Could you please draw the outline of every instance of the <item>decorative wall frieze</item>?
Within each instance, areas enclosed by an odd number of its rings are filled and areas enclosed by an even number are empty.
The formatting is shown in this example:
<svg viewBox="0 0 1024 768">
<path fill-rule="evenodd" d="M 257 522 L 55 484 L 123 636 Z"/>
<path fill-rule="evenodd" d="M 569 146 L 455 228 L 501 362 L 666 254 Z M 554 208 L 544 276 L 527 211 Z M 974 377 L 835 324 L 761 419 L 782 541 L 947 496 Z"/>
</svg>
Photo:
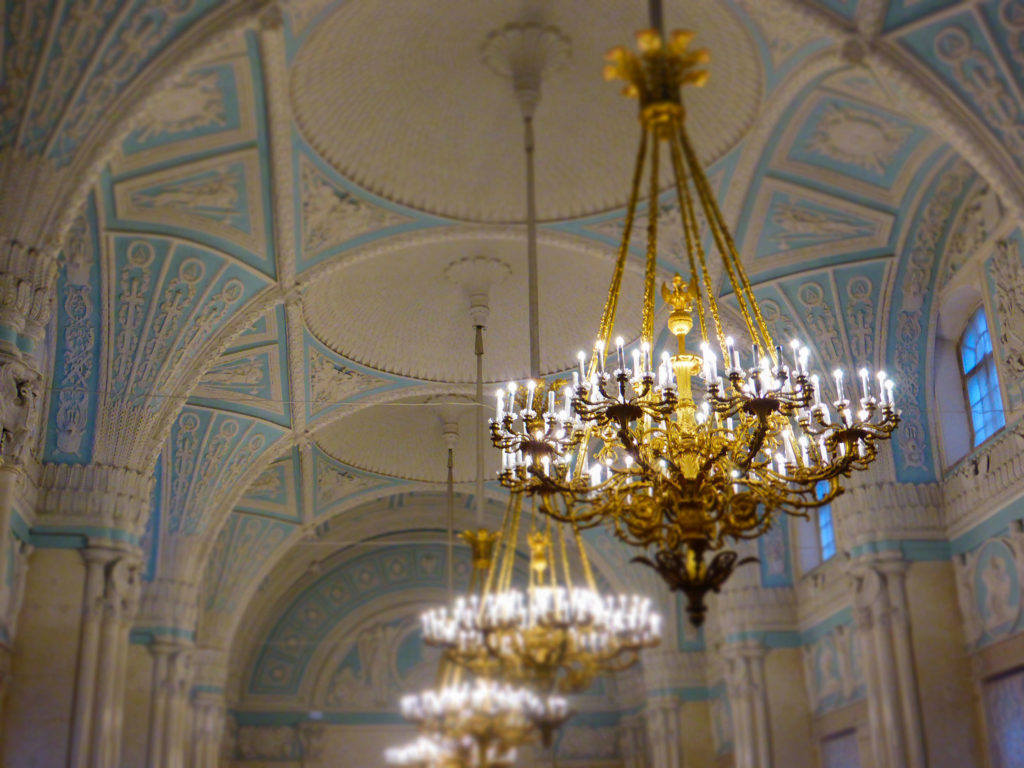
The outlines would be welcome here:
<svg viewBox="0 0 1024 768">
<path fill-rule="evenodd" d="M 949 538 L 953 539 L 974 527 L 988 516 L 1024 492 L 1024 424 L 1019 423 L 1001 431 L 976 452 L 961 462 L 946 475 L 942 484 L 946 530 Z"/>
<path fill-rule="evenodd" d="M 687 652 L 669 649 L 658 649 L 651 651 L 645 651 L 642 657 L 642 666 L 644 684 L 647 692 L 706 687 L 708 683 L 706 675 L 706 664 L 703 652 Z"/>
<path fill-rule="evenodd" d="M 874 542 L 906 539 L 921 540 L 945 540 L 945 534 L 941 486 L 936 483 L 918 484 L 882 482 L 878 483 L 850 484 L 845 493 L 832 502 L 833 520 L 836 529 L 837 547 L 847 551 L 859 546 Z"/>
<path fill-rule="evenodd" d="M 796 591 L 792 588 L 778 588 L 745 587 L 737 589 L 724 589 L 717 598 L 713 611 L 717 618 L 717 624 L 725 638 L 744 633 L 792 629 L 796 627 L 797 612 Z"/>
<path fill-rule="evenodd" d="M 801 629 L 817 625 L 832 616 L 843 607 L 849 604 L 849 585 L 847 573 L 847 559 L 841 556 L 831 558 L 797 581 L 795 588 L 797 598 L 799 625 Z"/>
<path fill-rule="evenodd" d="M 325 726 L 301 724 L 295 726 L 238 725 L 236 747 L 236 758 L 242 760 L 294 760 L 301 757 L 305 760 L 315 760 L 322 757 L 324 744 Z"/>
<path fill-rule="evenodd" d="M 188 632 L 195 631 L 198 614 L 199 582 L 160 577 L 144 584 L 140 609 L 135 626 L 141 628 L 173 629 Z"/>
<path fill-rule="evenodd" d="M 35 248 L 17 240 L 0 236 L 0 325 L 17 334 L 23 335 L 34 341 L 41 339 L 51 315 L 54 301 L 57 266 L 56 258 L 49 252 Z M 7 341 L 1 341 L 0 348 L 18 355 L 18 349 Z"/>
<path fill-rule="evenodd" d="M 38 522 L 48 526 L 98 528 L 121 532 L 127 535 L 130 541 L 137 541 L 144 531 L 150 508 L 154 478 L 148 474 L 131 469 L 100 465 L 75 465 L 46 463 L 39 483 Z"/>
</svg>

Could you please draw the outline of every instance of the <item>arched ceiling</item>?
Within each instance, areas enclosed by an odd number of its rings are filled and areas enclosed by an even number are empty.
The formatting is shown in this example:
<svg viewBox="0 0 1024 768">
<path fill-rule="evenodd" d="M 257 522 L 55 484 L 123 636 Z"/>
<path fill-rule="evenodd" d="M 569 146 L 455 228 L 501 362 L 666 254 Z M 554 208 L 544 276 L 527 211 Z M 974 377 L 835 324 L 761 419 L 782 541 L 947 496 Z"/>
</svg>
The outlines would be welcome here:
<svg viewBox="0 0 1024 768">
<path fill-rule="evenodd" d="M 78 205 L 65 240 L 50 361 L 54 371 L 41 456 L 46 463 L 157 467 L 154 512 L 143 538 L 153 578 L 204 578 L 202 603 L 242 611 L 259 575 L 295 554 L 295 539 L 369 498 L 438 488 L 439 423 L 417 411 L 417 422 L 438 428 L 404 464 L 374 443 L 403 426 L 402 408 L 423 408 L 426 400 L 471 394 L 474 363 L 466 287 L 448 277 L 448 264 L 480 256 L 501 261 L 486 338 L 485 378 L 497 380 L 526 373 L 520 174 L 519 121 L 508 88 L 476 58 L 484 34 L 514 19 L 490 9 L 445 18 L 434 4 L 412 3 L 407 18 L 392 19 L 383 0 L 296 0 L 250 24 L 258 4 L 228 26 L 225 5 L 185 2 L 100 3 L 84 25 L 75 14 L 82 2 L 9 3 L 1 139 L 9 179 L 26 157 L 45 157 Z M 703 10 L 723 24 L 697 38 L 712 48 L 712 81 L 691 106 L 691 120 L 711 126 L 700 107 L 737 111 L 734 124 L 709 131 L 710 173 L 776 335 L 807 338 L 820 366 L 868 361 L 896 370 L 905 422 L 895 446 L 894 473 L 905 482 L 933 481 L 938 472 L 927 409 L 927 359 L 933 292 L 957 265 L 984 188 L 1000 219 L 1015 210 L 1007 179 L 1023 180 L 1020 2 L 720 0 Z M 542 166 L 542 363 L 556 375 L 593 332 L 622 223 L 635 108 L 602 82 L 596 52 L 643 24 L 644 2 L 605 3 L 596 17 L 578 10 L 579 0 L 526 6 L 560 24 L 573 43 L 572 64 L 554 76 L 539 106 L 537 139 Z M 104 112 L 144 81 L 154 83 L 126 130 L 100 141 Z M 662 275 L 672 274 L 682 239 L 670 193 L 660 203 Z M 374 62 L 374 40 L 398 46 L 428 5 L 438 23 L 395 61 Z M 452 81 L 423 80 L 449 62 L 438 56 L 419 69 L 412 59 L 457 38 L 451 53 Z M 171 55 L 178 45 L 211 31 L 219 32 L 182 67 Z M 716 65 L 734 54 L 743 88 L 730 89 Z M 668 2 L 668 26 L 690 23 L 693 3 Z M 325 44 L 326 29 L 350 36 L 352 48 Z M 453 124 L 470 120 L 473 129 L 452 149 Z M 86 174 L 80 152 L 106 159 Z M 468 449 L 458 459 L 462 480 L 472 457 Z M 394 124 L 395 109 L 409 113 L 405 125 Z M 388 88 L 375 103 L 365 89 Z M 643 250 L 635 241 L 633 273 Z"/>
</svg>

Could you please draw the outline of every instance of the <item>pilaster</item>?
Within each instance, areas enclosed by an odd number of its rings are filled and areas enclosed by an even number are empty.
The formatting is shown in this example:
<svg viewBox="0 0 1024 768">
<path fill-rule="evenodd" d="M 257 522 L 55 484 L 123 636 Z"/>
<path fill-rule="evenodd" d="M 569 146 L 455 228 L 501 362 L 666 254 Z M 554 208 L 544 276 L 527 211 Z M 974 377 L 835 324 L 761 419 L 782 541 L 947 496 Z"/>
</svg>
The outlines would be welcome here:
<svg viewBox="0 0 1024 768">
<path fill-rule="evenodd" d="M 141 562 L 136 552 L 107 547 L 89 547 L 81 551 L 86 564 L 82 624 L 75 684 L 69 765 L 73 768 L 115 768 L 119 765 L 123 710 L 123 697 L 129 632 L 139 607 L 141 587 Z"/>
<path fill-rule="evenodd" d="M 152 643 L 149 648 L 153 658 L 153 671 L 148 746 L 148 764 L 165 768 L 185 768 L 188 735 L 186 727 L 190 718 L 189 698 L 191 687 L 194 648 L 192 642 L 178 638 L 163 638 Z"/>
<path fill-rule="evenodd" d="M 193 684 L 190 695 L 187 739 L 188 747 L 187 768 L 217 768 L 221 763 L 222 745 L 225 741 L 226 711 L 225 687 L 227 682 L 228 666 L 227 654 L 220 649 L 200 648 L 195 652 L 193 662 Z"/>
<path fill-rule="evenodd" d="M 765 658 L 767 650 L 760 642 L 746 640 L 727 644 L 723 649 L 725 665 L 725 682 L 733 716 L 735 768 L 772 768 L 772 743 L 765 673 Z"/>
<path fill-rule="evenodd" d="M 856 630 L 866 682 L 873 763 L 880 768 L 926 768 L 927 760 L 909 619 L 905 581 L 908 564 L 898 552 L 886 552 L 858 559 L 851 564 L 850 575 L 853 583 Z"/>
</svg>

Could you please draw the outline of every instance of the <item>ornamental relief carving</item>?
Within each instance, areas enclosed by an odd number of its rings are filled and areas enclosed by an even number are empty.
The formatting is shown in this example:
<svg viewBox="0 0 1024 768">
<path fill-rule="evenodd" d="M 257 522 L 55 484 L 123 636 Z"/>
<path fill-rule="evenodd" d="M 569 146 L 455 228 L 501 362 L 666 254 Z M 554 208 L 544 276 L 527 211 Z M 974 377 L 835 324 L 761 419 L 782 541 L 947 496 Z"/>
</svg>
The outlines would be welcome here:
<svg viewBox="0 0 1024 768">
<path fill-rule="evenodd" d="M 78 457 L 89 418 L 90 385 L 94 371 L 94 354 L 97 341 L 93 318 L 96 309 L 90 278 L 95 256 L 92 247 L 92 233 L 89 219 L 83 214 L 76 218 L 69 233 L 65 250 L 64 323 L 64 341 L 63 373 L 61 377 L 55 418 L 57 451 Z"/>
<path fill-rule="evenodd" d="M 895 378 L 900 384 L 896 391 L 896 405 L 901 411 L 902 422 L 895 438 L 900 449 L 903 469 L 926 469 L 931 461 L 922 402 L 923 365 L 920 347 L 924 332 L 924 309 L 942 238 L 955 206 L 965 186 L 974 174 L 967 162 L 958 160 L 938 182 L 935 193 L 927 204 L 910 246 L 901 286 L 900 303 L 896 316 L 894 360 Z"/>
<path fill-rule="evenodd" d="M 20 362 L 14 360 L 0 361 L 0 462 L 20 466 L 25 462 L 29 450 L 33 447 L 37 424 L 37 402 L 40 383 L 40 375 Z"/>
<path fill-rule="evenodd" d="M 894 161 L 913 132 L 913 128 L 909 125 L 889 119 L 874 112 L 842 104 L 830 103 L 806 144 L 806 149 L 842 163 L 859 167 L 877 175 L 883 175 Z"/>
<path fill-rule="evenodd" d="M 1017 98 L 1008 91 L 998 63 L 992 59 L 988 52 L 974 45 L 969 31 L 960 26 L 952 26 L 945 29 L 935 37 L 934 50 L 937 56 L 950 67 L 951 73 L 957 84 L 969 94 L 980 116 L 991 129 L 996 132 L 1020 167 L 1024 167 L 1024 119 Z"/>
<path fill-rule="evenodd" d="M 1022 599 L 1022 582 L 1024 578 L 1024 523 L 1019 521 L 1014 524 L 1008 536 L 990 539 L 975 549 L 954 558 L 958 599 L 961 610 L 966 641 L 970 649 L 982 647 L 1019 631 L 1024 603 Z"/>
<path fill-rule="evenodd" d="M 301 191 L 303 248 L 308 257 L 321 252 L 364 234 L 396 225 L 408 220 L 407 218 L 375 205 L 345 190 L 336 187 L 307 160 L 302 160 L 301 165 Z"/>
<path fill-rule="evenodd" d="M 1004 240 L 997 243 L 990 264 L 995 305 L 998 316 L 996 325 L 998 329 L 998 352 L 1009 394 L 1015 408 L 1024 400 L 1024 260 L 1019 243 L 1015 240 Z"/>
<path fill-rule="evenodd" d="M 379 386 L 381 382 L 373 376 L 355 369 L 336 364 L 330 358 L 309 346 L 309 382 L 312 399 L 310 406 L 310 415 L 315 415 L 329 407 L 356 395 Z"/>
</svg>

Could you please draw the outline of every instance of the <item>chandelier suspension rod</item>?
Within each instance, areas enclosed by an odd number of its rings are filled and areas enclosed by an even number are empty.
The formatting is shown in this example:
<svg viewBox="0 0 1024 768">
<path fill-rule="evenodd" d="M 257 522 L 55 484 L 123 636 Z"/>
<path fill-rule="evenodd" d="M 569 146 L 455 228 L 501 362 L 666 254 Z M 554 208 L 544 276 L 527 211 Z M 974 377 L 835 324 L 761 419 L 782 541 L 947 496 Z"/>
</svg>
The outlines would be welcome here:
<svg viewBox="0 0 1024 768">
<path fill-rule="evenodd" d="M 476 434 L 476 494 L 475 513 L 476 523 L 478 527 L 483 524 L 484 484 L 485 442 L 486 423 L 484 413 L 483 386 L 483 359 L 484 349 L 482 325 L 475 325 L 476 384 L 475 430 Z"/>
<path fill-rule="evenodd" d="M 453 467 L 453 448 L 449 447 L 447 451 L 447 587 L 449 603 L 454 597 L 454 490 Z"/>
<path fill-rule="evenodd" d="M 532 115 L 525 106 L 525 102 L 521 102 L 523 107 L 524 143 L 526 170 L 527 234 L 528 243 L 527 256 L 529 316 L 530 359 L 530 377 L 536 380 L 540 378 L 539 296 L 539 287 L 537 257 L 537 231 L 535 189 L 534 138 Z"/>
<path fill-rule="evenodd" d="M 649 12 L 650 27 L 656 30 L 664 38 L 664 25 L 662 4 L 661 0 L 649 0 L 648 6 Z"/>
</svg>

